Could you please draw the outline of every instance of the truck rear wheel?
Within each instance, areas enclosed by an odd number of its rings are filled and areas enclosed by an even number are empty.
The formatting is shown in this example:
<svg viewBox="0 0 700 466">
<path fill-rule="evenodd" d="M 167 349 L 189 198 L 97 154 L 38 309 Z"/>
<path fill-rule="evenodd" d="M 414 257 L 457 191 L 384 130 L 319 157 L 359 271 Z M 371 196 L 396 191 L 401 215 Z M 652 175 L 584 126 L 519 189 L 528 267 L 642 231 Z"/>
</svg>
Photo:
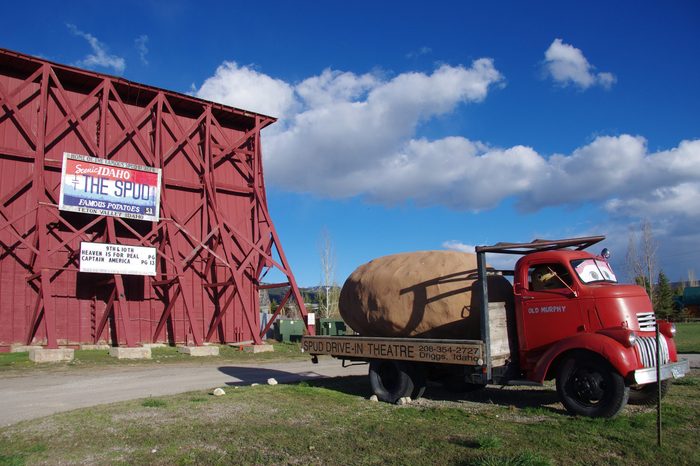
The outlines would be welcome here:
<svg viewBox="0 0 700 466">
<path fill-rule="evenodd" d="M 567 358 L 560 366 L 556 381 L 557 391 L 561 401 L 569 413 L 577 415 L 608 418 L 613 417 L 619 413 L 627 402 L 629 394 L 629 388 L 625 386 L 623 378 L 606 360 L 591 354 L 577 354 Z"/>
<path fill-rule="evenodd" d="M 629 399 L 629 403 L 635 405 L 644 405 L 648 406 L 655 405 L 659 399 L 657 385 L 655 382 L 650 384 L 631 386 L 630 388 Z M 672 381 L 668 379 L 661 381 L 661 400 L 665 396 L 668 391 Z"/>
<path fill-rule="evenodd" d="M 398 361 L 384 360 L 376 360 L 370 362 L 369 373 L 370 382 L 373 392 L 379 400 L 391 403 L 396 403 L 400 398 L 411 397 L 414 391 L 414 384 L 410 372 L 409 365 Z"/>
</svg>

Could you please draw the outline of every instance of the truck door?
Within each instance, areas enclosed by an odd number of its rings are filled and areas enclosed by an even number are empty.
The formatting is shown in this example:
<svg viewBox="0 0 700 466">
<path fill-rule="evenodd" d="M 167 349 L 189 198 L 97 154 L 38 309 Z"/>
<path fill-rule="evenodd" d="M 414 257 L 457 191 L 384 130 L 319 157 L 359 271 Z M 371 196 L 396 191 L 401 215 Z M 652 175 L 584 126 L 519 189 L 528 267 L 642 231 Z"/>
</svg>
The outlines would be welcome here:
<svg viewBox="0 0 700 466">
<path fill-rule="evenodd" d="M 566 264 L 552 262 L 530 263 L 527 270 L 527 277 L 521 277 L 523 283 L 516 298 L 516 311 L 520 315 L 522 324 L 520 336 L 520 350 L 527 352 L 534 350 L 543 349 L 548 345 L 578 332 L 581 324 L 580 309 L 580 304 L 577 298 L 576 286 L 571 272 Z"/>
</svg>

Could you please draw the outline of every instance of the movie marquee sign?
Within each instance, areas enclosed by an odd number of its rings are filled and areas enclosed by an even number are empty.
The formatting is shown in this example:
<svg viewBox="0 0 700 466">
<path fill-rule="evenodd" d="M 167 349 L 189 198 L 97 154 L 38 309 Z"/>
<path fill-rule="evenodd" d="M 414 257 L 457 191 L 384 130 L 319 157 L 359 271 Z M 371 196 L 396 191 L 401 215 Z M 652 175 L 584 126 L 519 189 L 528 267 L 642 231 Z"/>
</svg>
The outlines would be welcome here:
<svg viewBox="0 0 700 466">
<path fill-rule="evenodd" d="M 148 221 L 159 221 L 159 215 L 161 180 L 161 170 L 156 168 L 68 153 L 64 153 L 62 171 L 59 208 L 61 210 L 134 219 Z"/>
<path fill-rule="evenodd" d="M 156 248 L 114 244 L 101 243 L 81 242 L 80 261 L 80 272 L 122 274 L 156 276 Z"/>
</svg>

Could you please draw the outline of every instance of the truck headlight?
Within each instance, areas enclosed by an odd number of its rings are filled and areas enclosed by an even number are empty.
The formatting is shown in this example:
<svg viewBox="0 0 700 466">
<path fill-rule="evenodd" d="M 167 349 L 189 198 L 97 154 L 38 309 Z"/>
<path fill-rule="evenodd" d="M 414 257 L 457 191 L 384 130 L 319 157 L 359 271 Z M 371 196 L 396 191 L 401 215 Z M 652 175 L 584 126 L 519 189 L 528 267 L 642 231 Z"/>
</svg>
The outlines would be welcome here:
<svg viewBox="0 0 700 466">
<path fill-rule="evenodd" d="M 628 335 L 628 344 L 631 348 L 632 347 L 636 344 L 637 336 L 635 332 L 630 332 Z"/>
<path fill-rule="evenodd" d="M 659 332 L 668 338 L 674 338 L 676 331 L 676 325 L 665 320 L 659 320 L 657 323 L 659 330 Z"/>
</svg>

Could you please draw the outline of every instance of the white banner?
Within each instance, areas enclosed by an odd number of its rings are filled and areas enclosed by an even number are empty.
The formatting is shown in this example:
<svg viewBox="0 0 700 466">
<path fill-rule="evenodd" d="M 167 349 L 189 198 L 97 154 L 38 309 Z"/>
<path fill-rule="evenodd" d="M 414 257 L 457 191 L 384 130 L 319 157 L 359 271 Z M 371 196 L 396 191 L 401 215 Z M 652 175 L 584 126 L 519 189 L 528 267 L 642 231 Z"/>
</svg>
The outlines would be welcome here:
<svg viewBox="0 0 700 466">
<path fill-rule="evenodd" d="M 81 242 L 80 267 L 80 272 L 140 275 L 156 276 L 156 248 L 114 244 L 101 243 Z"/>
</svg>

